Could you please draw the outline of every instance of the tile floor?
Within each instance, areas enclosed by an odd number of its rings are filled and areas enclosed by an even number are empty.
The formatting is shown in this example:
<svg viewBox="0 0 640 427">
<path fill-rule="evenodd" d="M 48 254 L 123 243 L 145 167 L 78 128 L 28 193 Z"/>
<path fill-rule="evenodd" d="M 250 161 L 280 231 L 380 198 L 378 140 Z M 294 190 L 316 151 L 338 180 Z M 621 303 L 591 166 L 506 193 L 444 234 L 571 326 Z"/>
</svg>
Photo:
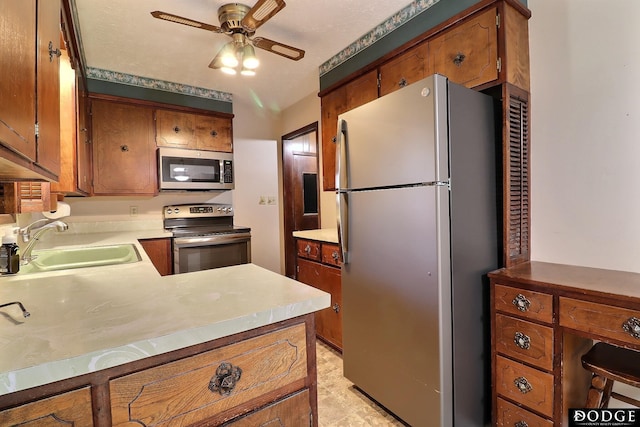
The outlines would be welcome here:
<svg viewBox="0 0 640 427">
<path fill-rule="evenodd" d="M 319 427 L 367 427 L 406 426 L 396 419 L 358 390 L 342 374 L 342 360 L 341 355 L 323 343 L 318 340 L 317 344 L 318 386 L 318 409 Z"/>
</svg>

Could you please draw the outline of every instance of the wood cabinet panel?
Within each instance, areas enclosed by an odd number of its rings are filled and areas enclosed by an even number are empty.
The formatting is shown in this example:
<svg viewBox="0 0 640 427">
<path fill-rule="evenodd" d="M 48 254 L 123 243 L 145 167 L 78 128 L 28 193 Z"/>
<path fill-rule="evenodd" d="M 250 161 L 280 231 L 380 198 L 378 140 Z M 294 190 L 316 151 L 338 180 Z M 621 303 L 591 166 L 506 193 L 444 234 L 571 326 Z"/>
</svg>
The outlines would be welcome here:
<svg viewBox="0 0 640 427">
<path fill-rule="evenodd" d="M 156 113 L 156 145 L 161 146 L 227 152 L 232 152 L 232 132 L 231 119 L 220 117 L 195 114 L 183 112 L 158 109 Z"/>
<path fill-rule="evenodd" d="M 496 427 L 516 427 L 520 426 L 535 427 L 553 427 L 553 421 L 538 416 L 521 407 L 512 404 L 502 399 L 498 399 L 497 407 L 496 422 Z"/>
<path fill-rule="evenodd" d="M 429 50 L 429 43 L 425 41 L 403 53 L 380 67 L 379 77 L 380 81 L 380 96 L 386 95 L 405 86 L 420 80 L 433 73 L 430 65 Z"/>
<path fill-rule="evenodd" d="M 553 322 L 553 297 L 548 294 L 495 284 L 494 294 L 495 310 L 510 314 L 549 323 Z"/>
<path fill-rule="evenodd" d="M 496 351 L 525 362 L 550 371 L 553 367 L 554 340 L 553 328 L 521 320 L 508 316 L 498 314 L 495 319 L 496 325 Z"/>
<path fill-rule="evenodd" d="M 300 392 L 239 419 L 223 424 L 224 427 L 251 427 L 260 426 L 295 427 L 311 425 L 311 408 L 309 404 L 309 391 L 305 390 Z"/>
<path fill-rule="evenodd" d="M 158 238 L 156 239 L 147 239 L 139 240 L 140 243 L 152 262 L 157 271 L 163 276 L 173 274 L 173 265 L 171 239 L 169 238 Z"/>
<path fill-rule="evenodd" d="M 433 71 L 447 77 L 453 82 L 470 87 L 474 87 L 498 79 L 498 38 L 496 17 L 498 12 L 494 7 L 429 40 L 430 61 L 433 65 Z"/>
<path fill-rule="evenodd" d="M 10 409 L 0 411 L 0 425 L 6 426 L 10 425 L 60 427 L 72 425 L 78 427 L 89 427 L 93 426 L 93 420 L 90 387 L 72 391 L 26 404 Z"/>
<path fill-rule="evenodd" d="M 232 135 L 232 124 L 231 119 L 212 116 L 195 115 L 195 140 L 197 149 L 214 151 L 229 152 L 233 152 Z"/>
<path fill-rule="evenodd" d="M 50 183 L 42 181 L 33 182 L 27 181 L 21 181 L 10 183 L 0 184 L 0 213 L 6 214 L 17 213 L 27 213 L 40 212 L 54 210 L 56 205 L 56 200 L 51 200 Z"/>
<path fill-rule="evenodd" d="M 495 383 L 496 393 L 514 401 L 522 404 L 531 409 L 549 417 L 553 417 L 554 401 L 554 377 L 552 374 L 543 372 L 506 358 L 497 355 L 496 360 Z"/>
<path fill-rule="evenodd" d="M 320 260 L 322 255 L 321 252 L 321 244 L 315 241 L 305 240 L 298 239 L 296 244 L 298 257 L 300 257 L 315 260 Z"/>
<path fill-rule="evenodd" d="M 154 195 L 157 191 L 157 170 L 153 127 L 153 116 L 151 108 L 95 99 L 91 101 L 93 146 L 94 195 Z"/>
<path fill-rule="evenodd" d="M 324 264 L 334 265 L 338 267 L 342 266 L 342 262 L 340 254 L 340 246 L 336 245 L 324 243 L 323 242 L 321 251 L 322 255 L 321 259 Z"/>
<path fill-rule="evenodd" d="M 119 378 L 110 382 L 111 409 L 113 426 L 135 421 L 148 425 L 161 423 L 169 421 L 186 425 L 209 418 L 239 406 L 268 393 L 298 381 L 304 381 L 307 375 L 306 333 L 304 325 L 299 324 L 217 349 Z"/>
</svg>

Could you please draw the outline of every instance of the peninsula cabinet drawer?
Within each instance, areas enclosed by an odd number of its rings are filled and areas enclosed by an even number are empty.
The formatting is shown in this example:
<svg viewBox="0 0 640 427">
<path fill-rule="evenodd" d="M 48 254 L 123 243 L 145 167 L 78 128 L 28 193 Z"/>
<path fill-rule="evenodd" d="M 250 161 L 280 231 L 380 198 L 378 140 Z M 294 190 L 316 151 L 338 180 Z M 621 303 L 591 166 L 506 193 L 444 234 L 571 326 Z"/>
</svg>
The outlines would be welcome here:
<svg viewBox="0 0 640 427">
<path fill-rule="evenodd" d="M 525 426 L 530 427 L 553 427 L 553 422 L 544 418 L 538 416 L 521 407 L 512 404 L 498 397 L 497 402 L 496 427 L 503 427 Z"/>
<path fill-rule="evenodd" d="M 112 422 L 116 425 L 132 422 L 146 426 L 168 423 L 172 425 L 189 425 L 212 417 L 267 394 L 273 396 L 272 392 L 297 381 L 303 386 L 307 373 L 307 360 L 305 326 L 300 324 L 183 359 L 112 380 L 110 386 Z M 238 413 L 228 412 L 227 420 L 240 414 L 247 409 L 238 408 Z"/>
<path fill-rule="evenodd" d="M 640 345 L 640 310 L 633 310 L 563 297 L 560 297 L 560 324 L 561 326 L 617 340 L 636 345 Z"/>
<path fill-rule="evenodd" d="M 84 388 L 64 393 L 9 409 L 0 412 L 0 426 L 43 426 L 70 425 L 78 427 L 89 427 L 93 426 L 93 420 L 91 398 L 91 393 L 89 387 Z"/>
<path fill-rule="evenodd" d="M 494 294 L 495 310 L 530 319 L 549 323 L 553 323 L 553 299 L 552 295 L 496 284 L 494 288 Z"/>
<path fill-rule="evenodd" d="M 546 416 L 552 417 L 553 413 L 554 378 L 552 374 L 546 373 L 500 356 L 496 356 L 496 391 L 498 395 L 506 397 Z"/>
<path fill-rule="evenodd" d="M 342 265 L 341 264 L 339 245 L 327 244 L 326 243 L 322 245 L 322 263 L 338 266 Z"/>
<path fill-rule="evenodd" d="M 302 240 L 298 239 L 297 242 L 297 254 L 299 257 L 321 261 L 320 243 L 314 241 Z"/>
<path fill-rule="evenodd" d="M 303 391 L 288 397 L 239 419 L 223 424 L 223 427 L 256 427 L 254 426 L 293 427 L 306 426 L 310 425 L 311 412 L 309 390 L 303 390 Z"/>
<path fill-rule="evenodd" d="M 553 328 L 533 323 L 503 315 L 497 314 L 496 319 L 495 332 L 496 336 L 495 343 L 496 351 L 549 371 L 553 369 Z"/>
</svg>

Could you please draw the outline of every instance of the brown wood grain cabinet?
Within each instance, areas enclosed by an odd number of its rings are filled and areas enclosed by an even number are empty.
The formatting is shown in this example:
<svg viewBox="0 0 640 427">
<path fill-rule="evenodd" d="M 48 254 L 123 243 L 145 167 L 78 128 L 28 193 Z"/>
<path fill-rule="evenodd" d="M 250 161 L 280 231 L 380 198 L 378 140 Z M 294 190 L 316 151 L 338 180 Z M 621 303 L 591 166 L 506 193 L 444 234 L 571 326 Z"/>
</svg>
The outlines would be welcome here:
<svg viewBox="0 0 640 427">
<path fill-rule="evenodd" d="M 297 275 L 295 279 L 331 294 L 331 306 L 315 313 L 316 321 L 316 331 L 318 338 L 340 351 L 342 350 L 342 303 L 341 280 L 341 259 L 338 245 L 331 243 L 302 239 L 297 239 Z"/>
<path fill-rule="evenodd" d="M 3 3 L 3 12 L 0 16 L 0 55 L 2 59 L 0 63 L 0 100 L 0 151 L 0 179 L 37 179 L 56 180 L 60 170 L 59 135 L 59 68 L 61 5 L 60 1 L 32 0 L 8 0 Z"/>
<path fill-rule="evenodd" d="M 157 271 L 163 276 L 173 274 L 173 256 L 171 242 L 171 238 L 155 238 L 153 239 L 143 239 L 139 240 L 140 243 L 152 262 Z"/>
<path fill-rule="evenodd" d="M 155 195 L 157 191 L 157 171 L 154 135 L 153 110 L 149 107 L 99 99 L 91 99 L 92 136 L 93 146 L 93 195 Z"/>
<path fill-rule="evenodd" d="M 396 57 L 381 65 L 379 71 L 379 78 L 380 82 L 379 95 L 383 96 L 388 94 L 405 86 L 420 80 L 433 73 L 429 55 L 429 42 L 425 41 L 415 46 L 400 54 Z"/>
<path fill-rule="evenodd" d="M 8 183 L 0 184 L 0 213 L 4 214 L 25 213 L 29 213 L 55 210 L 57 200 L 51 198 L 50 183 L 45 181 L 19 181 Z"/>
<path fill-rule="evenodd" d="M 0 425 L 24 425 L 30 421 L 41 422 L 48 421 L 48 425 L 70 425 L 99 427 L 133 425 L 144 426 L 161 425 L 218 425 L 244 427 L 274 423 L 283 427 L 317 426 L 317 389 L 314 322 L 313 315 L 309 314 L 201 344 L 114 367 L 29 390 L 0 396 Z"/>
<path fill-rule="evenodd" d="M 156 112 L 156 146 L 162 146 L 203 150 L 213 151 L 232 152 L 232 127 L 230 118 L 159 109 Z"/>
<path fill-rule="evenodd" d="M 595 340 L 640 350 L 640 339 L 630 326 L 640 318 L 640 274 L 541 262 L 526 262 L 490 273 L 493 413 L 495 425 L 503 427 L 517 425 L 540 426 L 567 425 L 568 409 L 584 407 L 592 373 L 582 368 L 580 359 L 591 347 Z"/>
</svg>

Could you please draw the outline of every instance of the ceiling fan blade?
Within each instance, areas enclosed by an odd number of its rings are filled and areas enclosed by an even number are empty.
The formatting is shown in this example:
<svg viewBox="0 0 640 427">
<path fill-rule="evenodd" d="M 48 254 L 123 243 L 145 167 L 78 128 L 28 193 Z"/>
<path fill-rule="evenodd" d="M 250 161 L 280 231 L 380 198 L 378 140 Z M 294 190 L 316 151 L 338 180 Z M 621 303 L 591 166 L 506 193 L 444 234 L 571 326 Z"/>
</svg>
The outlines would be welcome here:
<svg viewBox="0 0 640 427">
<path fill-rule="evenodd" d="M 296 61 L 301 59 L 305 56 L 305 51 L 294 47 L 290 46 L 268 39 L 261 37 L 256 37 L 250 40 L 254 46 Z"/>
<path fill-rule="evenodd" d="M 164 12 L 160 11 L 155 11 L 150 14 L 155 18 L 185 25 L 206 30 L 218 33 L 222 33 L 223 31 L 220 27 L 213 25 L 193 20 L 169 13 Z"/>
<path fill-rule="evenodd" d="M 244 29 L 249 32 L 253 32 L 283 8 L 286 6 L 284 0 L 258 0 L 258 2 L 246 13 L 241 22 Z"/>
</svg>

